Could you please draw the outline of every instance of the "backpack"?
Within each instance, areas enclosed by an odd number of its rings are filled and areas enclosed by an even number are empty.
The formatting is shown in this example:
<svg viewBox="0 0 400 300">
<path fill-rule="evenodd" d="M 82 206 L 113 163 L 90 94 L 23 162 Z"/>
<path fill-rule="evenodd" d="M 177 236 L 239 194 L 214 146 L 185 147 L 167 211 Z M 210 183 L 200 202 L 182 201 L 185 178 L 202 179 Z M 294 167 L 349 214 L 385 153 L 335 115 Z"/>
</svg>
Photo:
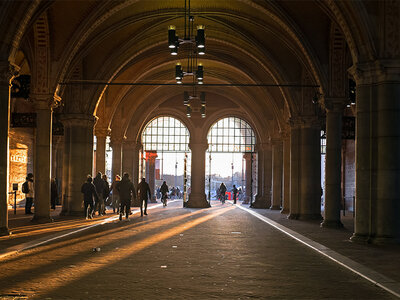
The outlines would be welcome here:
<svg viewBox="0 0 400 300">
<path fill-rule="evenodd" d="M 29 193 L 29 188 L 28 181 L 25 181 L 22 185 L 22 192 L 26 194 Z"/>
</svg>

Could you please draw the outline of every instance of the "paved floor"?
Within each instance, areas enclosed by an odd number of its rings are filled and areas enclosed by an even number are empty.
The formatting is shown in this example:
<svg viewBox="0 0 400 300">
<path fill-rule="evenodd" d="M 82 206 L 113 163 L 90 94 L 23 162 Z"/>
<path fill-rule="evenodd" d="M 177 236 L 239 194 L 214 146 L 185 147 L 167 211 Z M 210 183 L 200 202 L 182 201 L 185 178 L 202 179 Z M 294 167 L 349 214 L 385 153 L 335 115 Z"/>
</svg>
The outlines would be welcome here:
<svg viewBox="0 0 400 300">
<path fill-rule="evenodd" d="M 28 228 L 21 219 L 20 224 L 15 226 L 15 236 L 0 239 L 0 250 L 18 249 L 22 242 L 29 246 L 38 238 L 42 240 L 100 223 L 106 220 L 110 221 L 22 252 L 4 257 L 0 263 L 0 299 L 183 299 L 397 299 L 396 297 L 285 234 L 244 210 L 230 204 L 213 203 L 213 207 L 208 209 L 184 209 L 178 200 L 165 208 L 158 205 L 149 211 L 149 215 L 142 218 L 136 213 L 127 221 L 110 220 L 110 215 L 90 221 L 75 218 L 59 219 L 47 226 L 39 224 Z M 317 224 L 288 220 L 279 213 L 266 210 L 255 211 L 289 227 L 297 228 L 305 236 L 321 240 L 324 234 L 318 233 Z M 347 231 L 335 231 L 343 241 L 335 242 L 331 234 L 324 239 L 340 250 L 342 242 L 352 248 L 354 244 L 348 242 Z M 387 276 L 395 273 L 400 260 L 389 263 L 380 257 L 381 264 L 390 265 L 382 268 Z M 368 260 L 368 246 L 357 246 L 359 257 L 367 253 L 365 260 Z M 386 249 L 392 259 L 400 258 L 395 248 Z M 55 229 L 43 233 L 48 228 Z M 92 250 L 98 247 L 100 251 Z"/>
</svg>

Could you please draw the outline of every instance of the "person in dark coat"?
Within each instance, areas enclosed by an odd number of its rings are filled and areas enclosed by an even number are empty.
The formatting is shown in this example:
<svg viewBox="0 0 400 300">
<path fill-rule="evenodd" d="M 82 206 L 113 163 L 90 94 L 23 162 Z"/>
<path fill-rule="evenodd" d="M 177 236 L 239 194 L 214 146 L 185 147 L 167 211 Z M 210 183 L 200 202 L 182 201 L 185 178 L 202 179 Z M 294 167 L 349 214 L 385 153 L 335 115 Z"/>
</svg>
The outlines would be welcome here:
<svg viewBox="0 0 400 300">
<path fill-rule="evenodd" d="M 233 185 L 232 194 L 233 192 L 233 203 L 236 204 L 237 200 L 237 199 L 238 190 L 235 185 Z"/>
<path fill-rule="evenodd" d="M 105 188 L 106 190 L 106 185 L 103 179 L 102 178 L 102 173 L 100 172 L 99 171 L 93 181 L 97 194 L 97 199 L 95 203 L 95 211 L 98 211 L 98 215 L 103 215 L 103 211 L 102 209 L 104 206 L 104 201 L 103 197 Z"/>
<path fill-rule="evenodd" d="M 107 179 L 107 175 L 105 174 L 103 174 L 102 177 L 103 180 L 105 185 L 103 192 L 103 206 L 101 208 L 101 212 L 104 214 L 106 214 L 106 207 L 107 203 L 106 203 L 110 193 L 110 187 Z"/>
<path fill-rule="evenodd" d="M 151 193 L 150 188 L 148 184 L 145 180 L 145 178 L 142 178 L 142 181 L 139 183 L 138 188 L 138 197 L 140 201 L 140 204 L 141 216 L 146 215 L 147 215 L 147 207 L 148 199 L 151 198 Z M 144 213 L 143 210 L 143 203 L 144 205 Z"/>
<path fill-rule="evenodd" d="M 94 197 L 97 201 L 95 202 L 98 202 L 98 196 L 94 185 L 92 182 L 92 178 L 89 174 L 87 177 L 87 181 L 82 185 L 81 190 L 84 196 L 84 205 L 85 215 L 86 219 L 92 219 L 92 217 L 94 210 Z"/>
<path fill-rule="evenodd" d="M 51 179 L 51 209 L 55 210 L 56 209 L 56 205 L 58 197 L 58 188 L 55 179 Z"/>
<path fill-rule="evenodd" d="M 166 183 L 166 181 L 164 181 L 160 189 L 161 195 L 162 193 L 161 200 L 163 203 L 164 208 L 166 205 L 167 207 L 167 203 L 168 193 L 169 189 Z"/>
<path fill-rule="evenodd" d="M 117 183 L 116 187 L 118 191 L 121 204 L 120 213 L 119 219 L 122 220 L 122 217 L 125 209 L 126 220 L 127 218 L 128 220 L 130 213 L 131 199 L 132 197 L 136 198 L 136 196 L 134 186 L 132 182 L 130 181 L 128 173 L 124 173 L 122 180 Z"/>
</svg>

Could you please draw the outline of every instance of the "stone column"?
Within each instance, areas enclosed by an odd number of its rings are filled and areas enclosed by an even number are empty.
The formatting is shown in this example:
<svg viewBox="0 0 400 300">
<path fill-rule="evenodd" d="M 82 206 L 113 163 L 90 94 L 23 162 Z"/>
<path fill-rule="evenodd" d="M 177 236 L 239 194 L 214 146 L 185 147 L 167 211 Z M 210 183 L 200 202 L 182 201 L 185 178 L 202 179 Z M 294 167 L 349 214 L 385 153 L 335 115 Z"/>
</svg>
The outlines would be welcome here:
<svg viewBox="0 0 400 300">
<path fill-rule="evenodd" d="M 17 70 L 11 66 L 8 62 L 1 62 L 0 65 L 0 236 L 6 235 L 10 234 L 8 227 L 8 203 L 9 163 L 9 140 L 8 136 L 10 117 L 10 92 L 11 82 L 15 75 L 17 75 Z"/>
<path fill-rule="evenodd" d="M 245 169 L 246 167 L 245 176 L 246 187 L 245 192 L 245 201 L 242 202 L 244 203 L 248 203 L 253 204 L 251 203 L 252 201 L 252 153 L 246 153 L 242 156 L 245 160 Z"/>
<path fill-rule="evenodd" d="M 71 196 L 68 194 L 69 188 L 68 190 L 69 185 L 70 159 L 70 150 L 71 146 L 70 135 L 70 124 L 66 120 L 62 120 L 64 128 L 64 132 L 63 155 L 63 159 L 62 163 L 63 165 L 62 172 L 61 193 L 62 209 L 60 215 L 66 215 L 68 212 L 68 204 L 70 201 Z"/>
<path fill-rule="evenodd" d="M 134 141 L 128 140 L 124 140 L 122 148 L 123 148 L 122 153 L 122 173 L 127 172 L 130 176 L 130 178 L 133 178 L 133 169 L 135 150 L 136 142 Z"/>
<path fill-rule="evenodd" d="M 300 183 L 300 172 L 301 168 L 300 161 L 300 149 L 299 151 L 300 143 L 300 125 L 297 119 L 291 119 L 290 124 L 291 128 L 290 129 L 290 209 L 288 217 L 290 219 L 298 219 L 300 214 L 300 190 L 301 192 Z"/>
<path fill-rule="evenodd" d="M 67 210 L 66 214 L 71 215 L 83 215 L 83 197 L 81 191 L 81 185 L 85 182 L 87 175 L 91 175 L 93 164 L 93 129 L 95 121 L 95 117 L 90 115 L 80 114 L 68 114 L 63 116 L 62 121 L 67 130 L 67 134 L 69 137 L 66 141 L 66 147 L 68 149 L 68 160 L 64 160 L 64 162 L 68 161 L 68 172 L 67 195 L 66 199 Z"/>
<path fill-rule="evenodd" d="M 155 187 L 155 161 L 157 157 L 157 152 L 155 151 L 146 151 L 146 161 L 148 164 L 148 176 L 147 181 L 150 187 L 151 195 L 152 195 L 150 201 L 154 203 L 156 202 Z"/>
<path fill-rule="evenodd" d="M 122 141 L 123 141 L 122 137 L 113 137 L 112 135 L 110 145 L 111 146 L 113 151 L 112 156 L 112 178 L 114 178 L 117 174 L 121 175 L 122 165 Z"/>
<path fill-rule="evenodd" d="M 204 208 L 210 206 L 206 198 L 205 189 L 205 152 L 208 148 L 208 143 L 205 141 L 200 141 L 192 140 L 189 144 L 191 151 L 192 162 L 191 163 L 191 187 L 190 185 L 191 192 L 186 207 L 195 208 Z"/>
<path fill-rule="evenodd" d="M 322 227 L 340 228 L 343 227 L 340 218 L 340 213 L 342 196 L 341 189 L 341 173 L 342 133 L 342 117 L 344 106 L 344 99 L 325 99 L 326 117 L 326 147 L 325 170 L 325 216 L 324 220 L 321 224 Z"/>
<path fill-rule="evenodd" d="M 97 128 L 97 125 L 95 129 L 96 141 L 96 165 L 95 163 L 96 168 L 95 173 L 102 172 L 100 173 L 105 174 L 106 164 L 106 138 L 110 131 L 106 128 Z"/>
<path fill-rule="evenodd" d="M 300 183 L 301 191 L 300 195 L 301 199 L 300 212 L 299 219 L 306 220 L 315 219 L 320 220 L 322 219 L 321 212 L 321 198 L 320 194 L 321 184 L 321 164 L 320 141 L 320 127 L 317 119 L 312 118 L 309 120 L 305 120 L 301 128 L 300 151 L 300 161 L 301 165 L 300 174 Z"/>
<path fill-rule="evenodd" d="M 286 214 L 288 214 L 290 210 L 290 135 L 286 134 L 283 139 L 283 191 L 282 208 L 281 213 Z"/>
<path fill-rule="evenodd" d="M 134 149 L 133 160 L 133 172 L 132 179 L 133 177 L 133 182 L 135 186 L 136 187 L 139 182 L 140 178 L 139 179 L 140 173 L 139 175 L 140 156 L 142 146 L 141 142 L 136 142 Z"/>
<path fill-rule="evenodd" d="M 49 95 L 38 94 L 30 96 L 34 100 L 36 111 L 36 119 L 35 142 L 34 178 L 35 194 L 34 203 L 35 207 L 33 221 L 46 222 L 51 221 L 50 214 L 50 200 L 51 192 L 50 188 L 51 184 L 51 163 L 52 141 L 52 110 L 53 96 Z"/>
<path fill-rule="evenodd" d="M 272 168 L 273 172 L 272 181 L 272 203 L 270 209 L 273 210 L 281 210 L 282 194 L 282 179 L 283 167 L 282 144 L 282 140 L 274 140 L 272 146 L 273 167 Z"/>
<path fill-rule="evenodd" d="M 251 208 L 269 208 L 271 204 L 271 186 L 272 182 L 271 147 L 272 146 L 268 143 L 257 144 L 258 158 L 258 172 L 257 176 L 258 184 L 258 190 L 256 195 L 255 200 L 252 204 Z"/>
</svg>

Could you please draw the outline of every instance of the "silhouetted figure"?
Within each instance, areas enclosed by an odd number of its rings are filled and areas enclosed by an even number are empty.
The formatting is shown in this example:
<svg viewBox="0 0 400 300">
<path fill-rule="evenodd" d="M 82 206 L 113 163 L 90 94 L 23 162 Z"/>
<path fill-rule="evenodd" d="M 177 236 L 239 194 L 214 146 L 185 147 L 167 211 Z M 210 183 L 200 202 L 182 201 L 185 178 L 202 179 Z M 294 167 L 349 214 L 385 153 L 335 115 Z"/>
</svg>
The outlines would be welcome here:
<svg viewBox="0 0 400 300">
<path fill-rule="evenodd" d="M 105 188 L 106 190 L 106 185 L 103 179 L 102 178 L 102 173 L 100 172 L 99 171 L 93 181 L 94 186 L 95 186 L 98 197 L 95 204 L 95 211 L 98 211 L 98 215 L 102 215 L 102 208 L 104 205 L 104 200 L 103 195 Z"/>
<path fill-rule="evenodd" d="M 148 199 L 151 198 L 151 193 L 150 188 L 148 184 L 145 180 L 145 178 L 142 178 L 142 181 L 139 183 L 138 188 L 138 197 L 140 201 L 140 204 L 141 216 L 146 215 L 147 215 L 147 207 Z M 143 203 L 144 205 L 144 213 L 143 210 Z"/>
<path fill-rule="evenodd" d="M 119 219 L 121 220 L 125 210 L 126 219 L 128 219 L 130 214 L 131 199 L 132 197 L 136 197 L 134 186 L 132 182 L 130 181 L 128 173 L 124 173 L 122 180 L 117 183 L 116 187 L 119 193 L 120 200 L 121 204 L 120 213 Z"/>
<path fill-rule="evenodd" d="M 164 207 L 167 206 L 167 202 L 168 194 L 169 189 L 166 183 L 166 182 L 165 180 L 161 186 L 160 190 L 161 194 L 162 194 L 161 199 L 162 202 Z"/>
<path fill-rule="evenodd" d="M 28 173 L 26 180 L 22 186 L 22 192 L 25 193 L 26 200 L 25 205 L 25 214 L 32 214 L 31 209 L 33 203 L 34 197 L 34 188 L 33 175 L 32 173 Z"/>
<path fill-rule="evenodd" d="M 223 183 L 222 182 L 219 188 L 220 196 L 220 200 L 223 202 L 221 203 L 225 203 L 225 199 L 226 189 L 227 191 L 225 184 Z"/>
<path fill-rule="evenodd" d="M 233 185 L 233 190 L 232 188 L 233 196 L 233 203 L 236 204 L 237 200 L 238 189 L 237 189 L 235 185 Z"/>
<path fill-rule="evenodd" d="M 92 219 L 92 218 L 94 211 L 94 198 L 98 203 L 98 195 L 95 188 L 94 184 L 92 182 L 92 178 L 89 174 L 87 177 L 87 181 L 82 185 L 81 190 L 81 191 L 84 195 L 84 206 L 85 218 L 88 219 Z"/>
<path fill-rule="evenodd" d="M 56 205 L 58 197 L 58 188 L 55 179 L 51 179 L 51 209 L 55 210 L 56 209 Z"/>
<path fill-rule="evenodd" d="M 108 205 L 107 203 L 110 192 L 110 189 L 106 174 L 103 174 L 102 176 L 103 182 L 104 180 L 105 186 L 103 192 L 103 207 L 102 205 L 101 210 L 102 214 L 106 214 L 106 205 Z"/>
<path fill-rule="evenodd" d="M 122 178 L 118 175 L 116 175 L 114 180 L 111 186 L 110 192 L 112 192 L 112 204 L 114 214 L 115 212 L 119 213 L 120 209 L 120 201 L 119 192 L 117 188 L 116 187 L 119 182 L 121 179 Z"/>
</svg>

